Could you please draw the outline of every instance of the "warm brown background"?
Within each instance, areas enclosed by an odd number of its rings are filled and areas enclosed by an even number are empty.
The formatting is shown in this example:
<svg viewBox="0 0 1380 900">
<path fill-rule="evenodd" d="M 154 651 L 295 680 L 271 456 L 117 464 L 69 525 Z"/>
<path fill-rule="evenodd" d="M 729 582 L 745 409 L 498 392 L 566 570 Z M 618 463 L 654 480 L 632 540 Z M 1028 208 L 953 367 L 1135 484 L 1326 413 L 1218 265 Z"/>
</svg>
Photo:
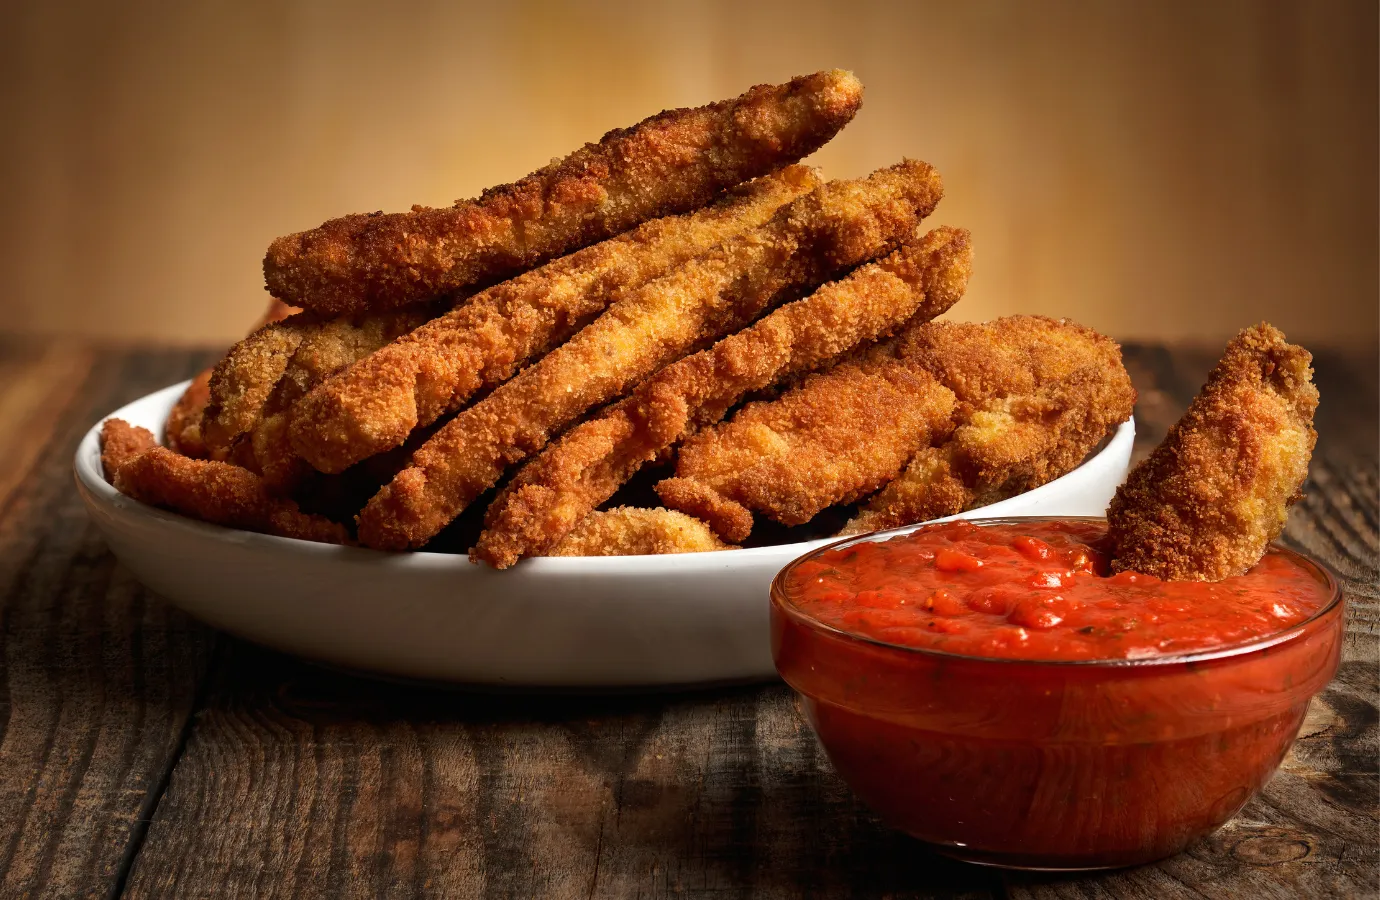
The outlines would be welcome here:
<svg viewBox="0 0 1380 900">
<path fill-rule="evenodd" d="M 517 177 L 587 140 L 667 106 L 697 104 L 806 71 L 837 66 L 855 69 L 868 87 L 864 108 L 852 125 L 814 159 L 832 175 L 853 176 L 912 154 L 941 167 L 949 193 L 935 219 L 974 230 L 980 265 L 959 317 L 982 318 L 1019 310 L 1072 316 L 1120 337 L 1218 340 L 1244 324 L 1267 317 L 1305 343 L 1377 341 L 1377 15 L 1375 2 L 978 3 L 724 2 L 694 4 L 420 3 L 367 4 L 321 0 L 118 4 L 89 1 L 6 3 L 0 13 L 0 329 L 182 342 L 223 342 L 239 334 L 265 303 L 258 263 L 269 239 L 345 212 L 443 203 Z"/>
</svg>

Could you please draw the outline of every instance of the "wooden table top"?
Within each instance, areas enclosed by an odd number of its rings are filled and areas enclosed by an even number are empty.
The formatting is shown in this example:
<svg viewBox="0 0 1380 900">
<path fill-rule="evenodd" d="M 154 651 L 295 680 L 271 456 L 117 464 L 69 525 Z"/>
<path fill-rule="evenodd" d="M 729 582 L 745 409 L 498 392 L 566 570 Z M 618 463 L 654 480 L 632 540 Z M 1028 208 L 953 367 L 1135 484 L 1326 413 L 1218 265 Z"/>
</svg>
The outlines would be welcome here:
<svg viewBox="0 0 1380 900">
<path fill-rule="evenodd" d="M 1377 364 L 1374 356 L 1319 353 L 1316 366 L 1323 402 L 1308 494 L 1293 510 L 1285 541 L 1330 561 L 1345 579 L 1350 612 L 1342 672 L 1314 705 L 1294 749 L 1269 785 L 1231 824 L 1177 857 L 1136 869 L 1080 876 L 1019 875 L 950 862 L 881 827 L 833 775 L 785 687 L 779 684 L 667 696 L 603 697 L 500 697 L 386 684 L 330 671 L 222 635 L 162 603 L 117 564 L 86 517 L 69 473 L 75 442 L 101 416 L 135 397 L 188 376 L 212 358 L 205 352 L 120 349 L 10 339 L 0 349 L 0 897 L 221 896 L 694 897 L 1362 897 L 1380 892 L 1376 847 L 1378 680 Z M 1126 360 L 1139 390 L 1139 454 L 1159 440 L 1199 386 L 1216 353 L 1156 346 L 1127 346 Z"/>
</svg>

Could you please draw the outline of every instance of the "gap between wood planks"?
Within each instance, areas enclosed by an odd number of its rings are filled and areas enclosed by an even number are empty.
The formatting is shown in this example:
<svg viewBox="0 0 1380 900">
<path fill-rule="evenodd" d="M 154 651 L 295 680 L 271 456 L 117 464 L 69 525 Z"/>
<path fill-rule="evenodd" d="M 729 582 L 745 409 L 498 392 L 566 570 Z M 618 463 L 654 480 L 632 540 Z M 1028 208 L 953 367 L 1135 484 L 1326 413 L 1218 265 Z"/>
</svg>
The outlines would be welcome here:
<svg viewBox="0 0 1380 900">
<path fill-rule="evenodd" d="M 71 454 L 90 427 L 119 405 L 185 376 L 203 354 L 187 351 L 153 352 L 59 341 L 17 342 L 0 339 L 0 366 L 8 375 L 0 386 L 0 462 L 5 463 L 0 513 L 3 640 L 3 751 L 11 773 L 32 772 L 5 785 L 3 813 L 13 841 L 3 863 L 4 889 L 26 894 L 41 887 L 67 895 L 109 895 L 141 816 L 146 817 L 168 758 L 194 710 L 192 704 L 207 671 L 212 633 L 152 597 L 116 564 L 88 519 L 72 485 Z"/>
<path fill-rule="evenodd" d="M 221 632 L 213 630 L 209 661 L 198 683 L 188 714 L 181 727 L 177 744 L 167 761 L 157 781 L 142 805 L 117 868 L 117 874 L 108 896 L 113 899 L 123 897 L 135 862 L 143 848 L 151 824 L 169 788 L 174 770 L 186 751 L 196 724 L 198 712 L 206 706 L 213 675 L 222 661 L 224 642 Z"/>
</svg>

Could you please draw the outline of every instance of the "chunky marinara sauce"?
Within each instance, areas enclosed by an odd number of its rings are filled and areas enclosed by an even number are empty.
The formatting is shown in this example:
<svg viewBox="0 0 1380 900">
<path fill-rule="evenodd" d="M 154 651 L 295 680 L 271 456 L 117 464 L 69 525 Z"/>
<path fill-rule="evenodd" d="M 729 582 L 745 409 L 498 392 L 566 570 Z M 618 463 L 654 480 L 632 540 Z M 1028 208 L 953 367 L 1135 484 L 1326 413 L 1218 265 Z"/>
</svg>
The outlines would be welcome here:
<svg viewBox="0 0 1380 900">
<path fill-rule="evenodd" d="M 1335 674 L 1340 656 L 1343 608 L 1327 575 L 1293 553 L 1272 550 L 1249 574 L 1217 583 L 1168 583 L 1133 573 L 1110 575 L 1103 546 L 1105 523 L 1034 519 L 1017 523 L 943 523 L 885 541 L 864 541 L 816 553 L 781 573 L 772 588 L 773 657 L 782 676 L 802 697 L 802 705 L 839 776 L 886 822 L 965 860 L 1042 868 L 1083 868 L 1137 864 L 1169 855 L 1221 825 L 1266 783 L 1297 735 L 1309 701 Z"/>
<path fill-rule="evenodd" d="M 1216 583 L 1168 582 L 1130 571 L 1109 576 L 1102 524 L 1072 521 L 1045 521 L 979 527 L 963 520 L 932 526 L 884 541 L 863 542 L 828 551 L 795 567 L 784 586 L 786 598 L 804 614 L 830 627 L 887 643 L 973 656 L 1043 660 L 1135 659 L 1213 649 L 1267 636 L 1307 619 L 1330 599 L 1314 575 L 1279 553 L 1270 552 L 1247 574 Z"/>
</svg>

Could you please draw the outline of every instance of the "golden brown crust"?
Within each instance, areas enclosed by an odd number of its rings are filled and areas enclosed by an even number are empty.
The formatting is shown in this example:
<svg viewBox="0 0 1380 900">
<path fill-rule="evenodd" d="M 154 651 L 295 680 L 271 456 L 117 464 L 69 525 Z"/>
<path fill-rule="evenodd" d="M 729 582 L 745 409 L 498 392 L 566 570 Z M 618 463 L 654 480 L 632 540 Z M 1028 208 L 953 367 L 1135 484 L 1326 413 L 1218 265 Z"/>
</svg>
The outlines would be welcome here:
<svg viewBox="0 0 1380 900">
<path fill-rule="evenodd" d="M 667 366 L 643 383 L 629 398 L 570 430 L 535 460 L 522 469 L 487 510 L 485 530 L 471 556 L 502 569 L 527 555 L 541 555 L 584 515 L 606 501 L 634 473 L 695 430 L 718 422 L 726 411 L 750 392 L 832 362 L 857 346 L 889 335 L 908 320 L 927 320 L 944 312 L 963 294 L 971 263 L 971 247 L 967 231 L 942 227 L 798 301 L 786 305 L 704 351 Z M 719 523 L 722 533 L 740 541 L 751 528 L 751 517 L 672 479 L 666 488 L 673 505 Z"/>
<path fill-rule="evenodd" d="M 304 540 L 342 544 L 350 542 L 346 528 L 321 516 L 304 514 L 293 501 L 270 495 L 256 474 L 226 463 L 190 459 L 155 444 L 152 433 L 116 418 L 106 421 L 102 431 L 102 457 L 108 478 L 120 492 L 137 500 L 213 524 Z"/>
<path fill-rule="evenodd" d="M 263 475 L 267 487 L 277 493 L 286 493 L 311 471 L 309 464 L 300 457 L 290 439 L 291 427 L 297 413 L 299 401 L 322 382 L 424 324 L 441 311 L 438 305 L 422 304 L 398 310 L 324 320 L 308 329 L 262 409 L 261 418 L 247 436 L 251 452 L 248 467 Z"/>
<path fill-rule="evenodd" d="M 1136 397 L 1116 344 L 1095 331 L 1069 322 L 1035 316 L 1014 316 L 983 324 L 931 323 L 911 330 L 896 341 L 897 353 L 930 372 L 958 396 L 953 435 L 934 452 L 921 453 L 903 474 L 874 497 L 843 530 L 847 534 L 897 527 L 978 507 L 1030 490 L 1074 469 L 1113 427 L 1130 416 Z"/>
<path fill-rule="evenodd" d="M 497 281 L 579 247 L 613 236 L 646 220 L 703 206 L 722 190 L 801 159 L 825 143 L 852 118 L 861 104 L 862 86 L 851 73 L 834 70 L 797 78 L 784 85 L 758 85 L 739 97 L 698 108 L 666 111 L 629 128 L 615 131 L 515 183 L 488 189 L 478 199 L 441 209 L 414 208 L 411 212 L 347 216 L 272 242 L 263 264 L 269 292 L 304 308 L 332 314 L 391 308 L 435 297 L 477 283 Z"/>
<path fill-rule="evenodd" d="M 956 514 L 963 511 L 972 501 L 972 492 L 954 472 L 949 453 L 945 447 L 924 447 L 917 452 L 900 476 L 887 485 L 840 531 L 840 535 L 850 535 L 894 528 Z"/>
<path fill-rule="evenodd" d="M 1311 355 L 1266 322 L 1238 334 L 1181 420 L 1171 428 L 1164 441 L 1130 475 L 1109 506 L 1108 521 L 1115 571 L 1134 570 L 1168 580 L 1218 581 L 1250 570 L 1283 530 L 1290 505 L 1299 498 L 1317 436 L 1312 423 L 1319 396 L 1311 381 Z"/>
<path fill-rule="evenodd" d="M 606 511 L 592 512 L 582 519 L 546 556 L 616 556 L 673 554 L 738 549 L 718 539 L 705 523 L 679 512 L 662 508 L 648 509 L 619 507 Z"/>
<path fill-rule="evenodd" d="M 748 404 L 726 423 L 687 439 L 679 451 L 675 484 L 661 494 L 664 503 L 675 509 L 691 481 L 700 487 L 697 509 L 717 532 L 736 541 L 747 538 L 738 527 L 744 518 L 731 504 L 754 510 L 786 525 L 803 525 L 828 506 L 849 503 L 876 491 L 898 475 L 916 451 L 949 434 L 955 395 L 922 369 L 879 352 L 814 375 L 776 400 Z M 711 494 L 723 499 L 705 503 Z"/>
<path fill-rule="evenodd" d="M 234 346 L 213 371 L 201 432 L 210 459 L 233 462 L 263 476 L 270 490 L 286 494 L 311 468 L 297 455 L 288 438 L 295 403 L 320 382 L 425 323 L 443 309 L 437 304 L 421 304 L 398 310 L 328 318 L 307 312 L 264 326 Z"/>
<path fill-rule="evenodd" d="M 203 458 L 210 455 L 202 434 L 205 410 L 210 400 L 210 381 L 214 370 L 208 369 L 196 375 L 172 409 L 164 426 L 164 441 L 166 446 L 182 455 L 194 458 Z M 268 324 L 280 321 L 298 312 L 298 310 L 275 298 L 270 300 L 269 307 L 252 330 L 251 334 Z"/>
<path fill-rule="evenodd" d="M 262 406 L 280 377 L 301 338 L 302 323 L 318 321 L 314 317 L 300 314 L 299 310 L 273 297 L 266 312 L 246 338 L 237 343 L 209 373 L 208 395 L 203 405 L 201 422 L 195 437 L 203 454 L 223 459 L 228 456 L 233 440 L 250 429 L 259 417 Z"/>
<path fill-rule="evenodd" d="M 210 382 L 212 371 L 208 369 L 196 375 L 171 410 L 164 426 L 164 442 L 174 452 L 192 458 L 204 458 L 208 453 L 201 435 L 202 422 L 205 408 L 210 398 Z"/>
<path fill-rule="evenodd" d="M 696 479 L 673 477 L 661 480 L 656 486 L 657 494 L 667 506 L 703 521 L 726 540 L 740 542 L 750 536 L 754 523 L 752 511 L 744 505 L 717 491 L 714 487 Z"/>
<path fill-rule="evenodd" d="M 234 345 L 227 354 L 213 369 L 209 384 L 209 399 L 205 408 L 201 436 L 208 454 L 217 459 L 227 459 L 237 438 L 251 431 L 260 419 L 263 407 L 282 376 L 306 329 L 319 320 L 310 313 L 301 313 L 285 320 L 264 325 Z"/>
<path fill-rule="evenodd" d="M 134 426 L 122 419 L 112 418 L 105 422 L 100 433 L 101 457 L 104 477 L 110 484 L 115 484 L 115 475 L 122 466 L 146 450 L 156 445 L 156 438 L 149 430 Z"/>
<path fill-rule="evenodd" d="M 792 166 L 742 186 L 716 204 L 690 214 L 652 220 L 627 233 L 586 248 L 486 290 L 315 387 L 292 411 L 291 441 L 298 454 L 322 472 L 339 472 L 367 457 L 399 445 L 415 429 L 457 409 L 477 392 L 507 380 L 524 364 L 564 342 L 619 296 L 663 275 L 732 236 L 767 222 L 778 208 L 819 185 L 819 177 L 807 167 Z"/>
<path fill-rule="evenodd" d="M 743 327 L 765 310 L 803 294 L 843 270 L 894 249 L 936 205 L 942 191 L 938 174 L 925 163 L 906 161 L 857 181 L 829 183 L 782 208 L 767 224 L 736 237 L 618 301 L 572 339 L 450 421 L 413 455 L 412 464 L 370 501 L 359 517 L 360 540 L 370 547 L 399 550 L 422 545 L 500 477 L 505 468 L 541 450 L 554 434 L 594 407 L 618 397 L 645 376 L 720 337 Z"/>
<path fill-rule="evenodd" d="M 214 373 L 214 369 L 208 369 L 196 375 L 176 403 L 172 404 L 172 409 L 163 425 L 163 442 L 171 451 L 198 460 L 211 455 L 201 434 L 201 426 L 206 418 L 206 408 L 211 401 L 211 377 Z M 250 332 L 252 334 L 268 324 L 278 322 L 301 311 L 275 298 L 269 299 L 268 309 Z"/>
</svg>

